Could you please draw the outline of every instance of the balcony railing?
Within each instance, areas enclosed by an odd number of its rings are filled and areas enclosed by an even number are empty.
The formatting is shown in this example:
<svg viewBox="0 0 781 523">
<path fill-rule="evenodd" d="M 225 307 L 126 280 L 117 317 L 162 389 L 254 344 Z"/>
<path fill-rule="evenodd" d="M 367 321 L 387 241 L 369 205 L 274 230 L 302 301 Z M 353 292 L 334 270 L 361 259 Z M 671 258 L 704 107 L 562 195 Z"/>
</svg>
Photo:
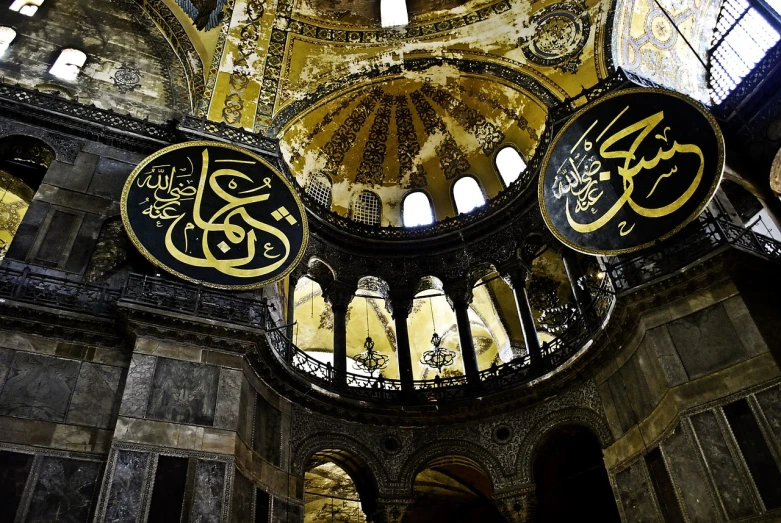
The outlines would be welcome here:
<svg viewBox="0 0 781 523">
<path fill-rule="evenodd" d="M 610 257 L 605 259 L 606 270 L 619 294 L 636 288 L 679 271 L 692 264 L 722 246 L 731 246 L 773 260 L 781 261 L 781 242 L 756 233 L 751 230 L 715 216 L 707 211 L 677 235 L 651 251 L 643 251 L 636 255 L 624 257 Z"/>
<path fill-rule="evenodd" d="M 557 337 L 543 344 L 541 363 L 532 366 L 527 355 L 494 367 L 479 372 L 479 383 L 468 383 L 464 376 L 414 381 L 412 390 L 403 391 L 399 380 L 348 373 L 338 377 L 331 364 L 321 362 L 299 348 L 288 338 L 286 326 L 275 325 L 266 299 L 255 299 L 162 278 L 130 274 L 122 290 L 35 273 L 28 268 L 21 271 L 8 268 L 0 269 L 0 301 L 22 302 L 105 318 L 114 318 L 119 304 L 133 304 L 216 322 L 223 322 L 255 329 L 260 336 L 264 333 L 271 348 L 281 362 L 297 374 L 323 388 L 339 394 L 368 401 L 410 403 L 422 403 L 457 400 L 513 388 L 541 376 L 565 364 L 592 340 L 605 325 L 615 302 L 615 293 L 624 292 L 674 273 L 702 259 L 723 246 L 730 246 L 781 262 L 781 243 L 706 213 L 678 235 L 655 250 L 627 258 L 606 260 L 606 270 L 610 277 L 602 279 L 598 287 L 591 289 L 592 301 L 584 311 L 570 316 Z"/>
<path fill-rule="evenodd" d="M 8 299 L 80 313 L 90 314 L 102 317 L 113 317 L 116 312 L 116 304 L 120 294 L 119 290 L 113 289 L 103 286 L 70 281 L 34 273 L 27 268 L 21 271 L 4 268 L 0 270 L 0 300 Z"/>
</svg>

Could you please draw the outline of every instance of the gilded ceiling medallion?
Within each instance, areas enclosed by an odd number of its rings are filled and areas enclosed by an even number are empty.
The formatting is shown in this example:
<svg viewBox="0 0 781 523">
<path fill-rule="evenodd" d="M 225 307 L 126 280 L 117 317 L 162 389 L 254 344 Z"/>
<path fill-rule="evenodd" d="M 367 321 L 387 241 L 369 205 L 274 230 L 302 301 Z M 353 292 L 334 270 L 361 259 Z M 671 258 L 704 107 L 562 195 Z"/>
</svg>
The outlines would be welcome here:
<svg viewBox="0 0 781 523">
<path fill-rule="evenodd" d="M 576 73 L 581 63 L 580 56 L 589 37 L 591 29 L 589 16 L 583 7 L 576 3 L 564 2 L 544 8 L 533 15 L 530 24 L 534 31 L 534 37 L 520 40 L 526 58 L 533 63 L 538 65 L 555 67 L 565 72 Z"/>
</svg>

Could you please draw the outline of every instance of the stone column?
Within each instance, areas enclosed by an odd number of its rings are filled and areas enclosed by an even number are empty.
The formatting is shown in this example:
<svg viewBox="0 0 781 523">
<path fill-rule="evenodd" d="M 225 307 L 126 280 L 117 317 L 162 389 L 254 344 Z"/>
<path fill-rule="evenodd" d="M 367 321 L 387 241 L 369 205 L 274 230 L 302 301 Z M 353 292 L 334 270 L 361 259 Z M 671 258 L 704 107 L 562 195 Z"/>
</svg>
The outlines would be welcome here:
<svg viewBox="0 0 781 523">
<path fill-rule="evenodd" d="M 466 282 L 460 282 L 446 286 L 445 290 L 448 300 L 456 315 L 459 340 L 467 382 L 473 385 L 478 385 L 480 381 L 479 374 L 479 369 L 471 329 L 468 312 L 470 304 L 472 300 L 472 287 Z"/>
<path fill-rule="evenodd" d="M 532 366 L 540 366 L 542 359 L 541 348 L 531 307 L 528 298 L 526 287 L 526 282 L 528 275 L 528 271 L 522 267 L 512 267 L 506 271 L 506 280 L 513 290 L 517 308 L 521 324 L 527 351 Z"/>
<path fill-rule="evenodd" d="M 292 342 L 294 335 L 295 309 L 295 289 L 298 279 L 297 277 L 291 274 L 288 278 L 289 278 L 287 302 L 287 307 L 286 322 L 288 326 L 286 332 L 287 337 L 290 342 L 290 349 L 287 354 L 287 359 L 288 363 L 292 363 L 293 355 Z"/>
<path fill-rule="evenodd" d="M 333 281 L 324 292 L 324 298 L 331 306 L 334 320 L 333 325 L 333 334 L 334 362 L 333 366 L 334 374 L 334 384 L 338 387 L 346 387 L 347 359 L 346 334 L 346 312 L 355 292 L 352 287 L 340 282 Z"/>
<path fill-rule="evenodd" d="M 412 298 L 408 297 L 408 293 L 395 293 L 391 290 L 390 300 L 392 308 L 392 316 L 394 320 L 396 331 L 397 352 L 396 352 L 402 389 L 405 393 L 410 392 L 414 389 L 410 342 L 407 320 L 412 308 Z"/>
<path fill-rule="evenodd" d="M 589 290 L 585 287 L 584 274 L 578 262 L 576 253 L 568 247 L 563 246 L 561 254 L 566 273 L 569 279 L 573 295 L 577 308 L 589 327 L 592 325 L 595 319 L 589 308 L 592 298 Z M 584 287 L 579 286 L 581 281 Z"/>
</svg>

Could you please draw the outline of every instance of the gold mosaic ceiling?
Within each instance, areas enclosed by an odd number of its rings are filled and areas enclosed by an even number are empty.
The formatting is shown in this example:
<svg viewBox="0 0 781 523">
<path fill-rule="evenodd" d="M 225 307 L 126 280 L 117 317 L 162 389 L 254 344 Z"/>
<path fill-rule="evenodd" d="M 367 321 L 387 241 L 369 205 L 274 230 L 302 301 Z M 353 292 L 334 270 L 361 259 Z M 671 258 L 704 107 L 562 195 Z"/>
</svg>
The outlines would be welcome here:
<svg viewBox="0 0 781 523">
<path fill-rule="evenodd" d="M 302 187 L 316 173 L 325 173 L 333 182 L 333 209 L 347 215 L 355 193 L 369 187 L 383 200 L 383 225 L 401 225 L 400 202 L 406 192 L 412 189 L 425 189 L 431 197 L 439 218 L 455 214 L 450 197 L 450 187 L 455 180 L 466 173 L 477 177 L 487 197 L 495 197 L 504 187 L 494 167 L 494 156 L 502 145 L 512 144 L 527 157 L 531 155 L 539 139 L 538 130 L 544 123 L 546 110 L 542 102 L 516 86 L 482 76 L 461 74 L 455 66 L 432 66 L 416 75 L 407 73 L 388 80 L 369 83 L 344 92 L 313 108 L 284 131 L 281 144 L 284 156 Z"/>
</svg>

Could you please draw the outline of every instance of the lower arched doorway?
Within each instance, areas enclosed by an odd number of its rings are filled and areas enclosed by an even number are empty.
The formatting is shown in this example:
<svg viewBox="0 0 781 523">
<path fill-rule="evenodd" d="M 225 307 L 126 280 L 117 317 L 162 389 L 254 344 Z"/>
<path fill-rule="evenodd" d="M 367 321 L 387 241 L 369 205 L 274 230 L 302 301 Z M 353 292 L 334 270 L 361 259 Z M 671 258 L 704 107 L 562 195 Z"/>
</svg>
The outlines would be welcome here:
<svg viewBox="0 0 781 523">
<path fill-rule="evenodd" d="M 534 462 L 534 478 L 536 485 L 536 523 L 564 523 L 574 521 L 598 521 L 602 523 L 620 523 L 620 517 L 603 459 L 602 450 L 597 437 L 588 429 L 575 425 L 568 425 L 554 429 L 549 433 L 537 450 Z"/>
<path fill-rule="evenodd" d="M 481 469 L 468 461 L 455 458 L 446 458 L 430 464 L 416 476 L 414 486 L 414 501 L 405 512 L 402 523 L 426 523 L 437 522 L 460 523 L 504 523 L 505 521 L 492 500 L 493 489 L 490 480 Z"/>
<path fill-rule="evenodd" d="M 349 453 L 339 450 L 323 450 L 313 455 L 310 459 L 304 477 L 304 502 L 305 506 L 304 523 L 363 523 L 367 521 L 366 513 L 371 513 L 374 509 L 374 503 L 376 496 L 376 488 L 373 478 L 364 465 Z"/>
</svg>

